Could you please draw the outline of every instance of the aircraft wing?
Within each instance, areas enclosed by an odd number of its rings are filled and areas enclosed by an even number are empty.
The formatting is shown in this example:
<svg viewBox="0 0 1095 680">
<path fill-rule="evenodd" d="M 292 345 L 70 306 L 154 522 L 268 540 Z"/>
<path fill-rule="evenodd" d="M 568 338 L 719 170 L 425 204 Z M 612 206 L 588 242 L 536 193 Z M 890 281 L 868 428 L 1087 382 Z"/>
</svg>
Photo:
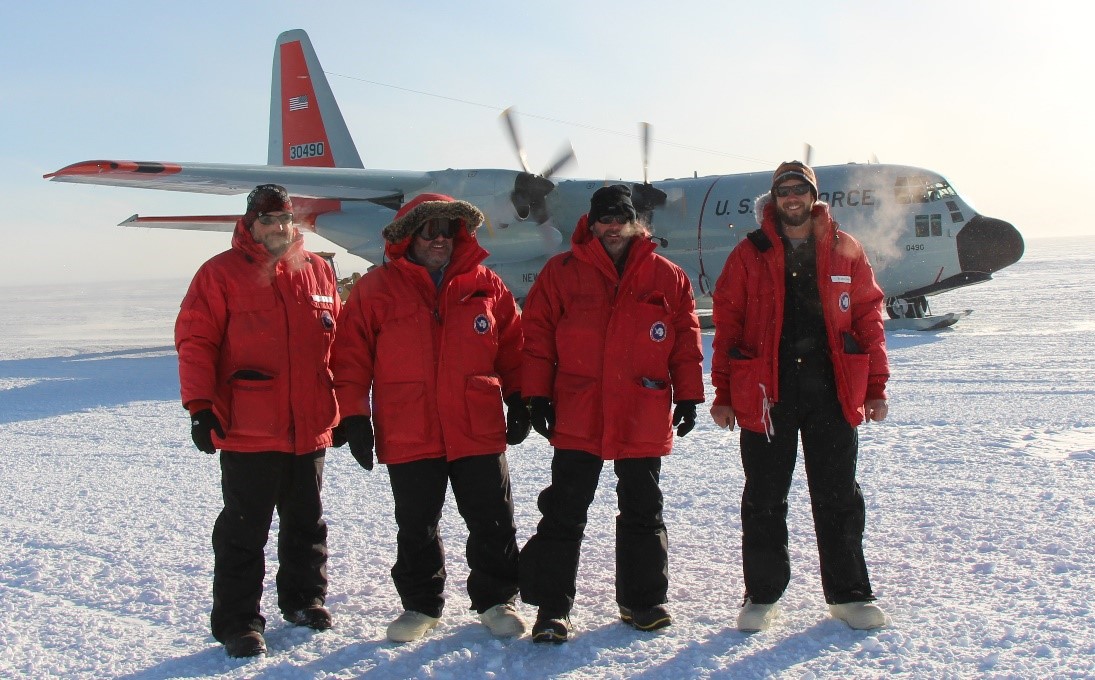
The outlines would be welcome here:
<svg viewBox="0 0 1095 680">
<path fill-rule="evenodd" d="M 175 216 L 140 216 L 136 214 L 123 221 L 117 226 L 173 229 L 203 231 L 209 231 L 232 232 L 240 216 L 236 215 Z"/>
<path fill-rule="evenodd" d="M 244 194 L 259 184 L 274 183 L 284 186 L 292 196 L 322 199 L 364 200 L 381 198 L 409 193 L 426 186 L 433 182 L 429 172 L 408 172 L 343 168 L 202 163 L 175 163 L 110 160 L 93 160 L 75 163 L 43 177 L 52 181 L 226 195 Z"/>
</svg>

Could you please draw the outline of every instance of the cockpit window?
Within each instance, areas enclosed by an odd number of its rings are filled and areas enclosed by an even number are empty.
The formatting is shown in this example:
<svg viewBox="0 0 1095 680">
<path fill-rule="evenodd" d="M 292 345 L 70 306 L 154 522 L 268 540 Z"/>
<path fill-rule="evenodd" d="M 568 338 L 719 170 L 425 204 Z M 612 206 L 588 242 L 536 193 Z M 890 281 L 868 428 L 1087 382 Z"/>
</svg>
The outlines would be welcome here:
<svg viewBox="0 0 1095 680">
<path fill-rule="evenodd" d="M 924 176 L 903 176 L 896 179 L 894 189 L 896 199 L 898 203 L 906 204 L 915 203 L 928 203 L 946 199 L 956 196 L 956 192 L 946 181 L 936 178 Z"/>
</svg>

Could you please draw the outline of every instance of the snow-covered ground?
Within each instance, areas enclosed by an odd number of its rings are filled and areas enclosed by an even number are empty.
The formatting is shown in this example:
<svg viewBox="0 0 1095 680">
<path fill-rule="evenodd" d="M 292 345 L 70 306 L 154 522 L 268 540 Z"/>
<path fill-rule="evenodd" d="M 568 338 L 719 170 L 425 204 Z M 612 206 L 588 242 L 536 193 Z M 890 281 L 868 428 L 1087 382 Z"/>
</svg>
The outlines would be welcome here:
<svg viewBox="0 0 1095 680">
<path fill-rule="evenodd" d="M 975 314 L 944 332 L 888 334 L 893 372 L 890 418 L 863 428 L 859 477 L 868 501 L 866 552 L 878 597 L 893 619 L 892 628 L 860 633 L 828 618 L 821 594 L 813 533 L 801 462 L 791 497 L 792 581 L 783 601 L 784 615 L 770 632 L 746 637 L 732 627 L 741 592 L 738 509 L 742 482 L 736 439 L 703 419 L 663 466 L 671 560 L 670 600 L 676 623 L 660 633 L 639 633 L 618 622 L 613 597 L 614 478 L 607 468 L 592 513 L 581 567 L 573 641 L 559 647 L 493 639 L 467 608 L 462 523 L 450 498 L 442 528 L 449 548 L 449 604 L 441 625 L 424 640 L 399 647 L 384 640 L 384 627 L 401 610 L 388 573 L 395 554 L 395 529 L 385 468 L 364 473 L 344 449 L 329 452 L 324 498 L 330 527 L 330 599 L 335 628 L 319 634 L 285 625 L 274 605 L 271 566 L 264 600 L 270 656 L 252 660 L 229 660 L 207 631 L 212 559 L 209 536 L 220 502 L 216 459 L 194 450 L 180 404 L 171 326 L 187 281 L 2 289 L 0 313 L 0 677 L 462 678 L 525 677 L 620 678 L 882 677 L 1095 677 L 1095 321 L 1087 301 L 1095 285 L 1095 239 L 1030 240 L 1025 258 L 990 282 L 932 299 L 937 313 L 973 307 Z M 535 498 L 548 479 L 550 448 L 536 435 L 510 453 L 521 543 L 538 521 Z"/>
</svg>

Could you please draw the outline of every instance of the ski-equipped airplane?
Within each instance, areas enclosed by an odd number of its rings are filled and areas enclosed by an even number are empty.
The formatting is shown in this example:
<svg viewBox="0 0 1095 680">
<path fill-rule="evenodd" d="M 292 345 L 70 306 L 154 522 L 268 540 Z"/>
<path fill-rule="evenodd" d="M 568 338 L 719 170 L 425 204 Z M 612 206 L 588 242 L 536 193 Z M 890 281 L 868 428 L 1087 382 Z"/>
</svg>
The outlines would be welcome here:
<svg viewBox="0 0 1095 680">
<path fill-rule="evenodd" d="M 278 36 L 274 53 L 267 165 L 253 165 L 96 160 L 75 163 L 44 177 L 56 181 L 229 195 L 249 192 L 257 184 L 276 182 L 290 191 L 299 225 L 375 264 L 384 261 L 381 231 L 401 205 L 424 191 L 447 194 L 476 204 L 488 218 L 478 237 L 491 256 L 484 263 L 499 273 L 518 299 L 524 297 L 547 258 L 569 247 L 569 234 L 603 180 L 550 179 L 573 155 L 564 156 L 538 176 L 530 171 L 508 111 L 504 114 L 523 169 L 452 169 L 416 172 L 365 169 L 306 32 L 292 29 Z M 976 213 L 940 174 L 915 167 L 872 163 L 814 167 L 823 200 L 830 204 L 834 218 L 866 248 L 885 296 L 891 326 L 923 329 L 944 327 L 970 312 L 931 316 L 926 302 L 929 296 L 991 279 L 993 273 L 1018 261 L 1024 252 L 1024 240 L 1012 224 Z M 713 285 L 731 249 L 756 226 L 753 199 L 769 190 L 772 171 L 647 181 L 648 126 L 643 128 L 643 182 L 630 182 L 637 211 L 650 223 L 661 253 L 682 267 L 691 276 L 699 307 L 709 307 Z M 231 231 L 238 216 L 134 216 L 121 223 L 125 226 Z"/>
</svg>

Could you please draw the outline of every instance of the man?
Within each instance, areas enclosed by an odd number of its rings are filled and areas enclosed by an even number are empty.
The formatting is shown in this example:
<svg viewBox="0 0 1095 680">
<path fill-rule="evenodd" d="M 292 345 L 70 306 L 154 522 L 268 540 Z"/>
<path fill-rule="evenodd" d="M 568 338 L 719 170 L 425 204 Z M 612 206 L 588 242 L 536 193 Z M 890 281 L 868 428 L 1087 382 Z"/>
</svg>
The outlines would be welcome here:
<svg viewBox="0 0 1095 680">
<path fill-rule="evenodd" d="M 855 478 L 858 443 L 856 426 L 865 420 L 881 421 L 887 416 L 886 385 L 889 373 L 881 312 L 882 294 L 861 246 L 832 220 L 827 204 L 819 201 L 815 171 L 799 161 L 782 163 L 774 173 L 770 193 L 757 199 L 756 212 L 762 228 L 749 234 L 730 254 L 715 289 L 712 381 L 716 391 L 710 415 L 719 427 L 741 427 L 740 448 L 746 482 L 741 505 L 745 599 L 736 623 L 743 632 L 765 630 L 778 613 L 777 603 L 791 578 L 786 521 L 788 496 L 800 432 L 818 545 L 823 589 L 831 614 L 857 630 L 885 626 L 886 616 L 875 603 L 861 546 L 865 517 L 864 498 Z"/>
<path fill-rule="evenodd" d="M 438 527 L 449 481 L 469 533 L 466 553 L 470 569 L 467 587 L 473 608 L 495 636 L 521 636 L 527 627 L 513 605 L 517 592 L 518 557 L 506 444 L 519 444 L 529 433 L 529 411 L 519 391 L 522 334 L 516 300 L 499 277 L 480 263 L 488 256 L 474 235 L 485 217 L 474 205 L 439 194 L 421 194 L 402 207 L 384 231 L 387 262 L 365 274 L 354 287 L 342 316 L 332 359 L 337 395 L 343 417 L 335 436 L 348 441 L 353 455 L 366 470 L 372 469 L 374 442 L 379 462 L 387 464 L 397 522 L 397 559 L 391 573 L 405 611 L 386 629 L 389 641 L 414 641 L 438 624 L 444 604 L 445 567 L 443 546 Z M 509 416 L 503 416 L 503 393 Z"/>
<path fill-rule="evenodd" d="M 247 198 L 247 211 L 235 226 L 231 248 L 206 262 L 197 272 L 182 304 L 175 328 L 182 401 L 192 415 L 192 437 L 197 448 L 212 455 L 219 448 L 224 507 L 216 521 L 212 538 L 215 558 L 211 625 L 213 635 L 233 658 L 265 654 L 265 620 L 259 610 L 264 574 L 264 552 L 274 508 L 279 513 L 277 603 L 287 622 L 321 631 L 330 627 L 333 620 L 324 605 L 326 594 L 327 529 L 320 499 L 325 450 L 338 417 L 328 362 L 340 303 L 333 274 L 327 262 L 304 249 L 302 235 L 293 224 L 292 202 L 282 186 L 267 184 L 256 187 Z"/>
<path fill-rule="evenodd" d="M 571 250 L 549 259 L 524 302 L 525 358 L 522 385 L 531 402 L 533 427 L 554 445 L 551 485 L 538 497 L 542 519 L 521 553 L 521 598 L 540 608 L 533 630 L 533 642 L 565 642 L 569 637 L 580 549 L 587 517 L 604 461 L 614 461 L 619 509 L 616 525 L 616 597 L 622 621 L 642 630 L 656 630 L 672 623 L 667 607 L 668 549 L 660 481 L 661 457 L 670 453 L 675 425 L 678 437 L 687 434 L 695 424 L 696 406 L 704 400 L 699 326 L 690 281 L 681 269 L 656 253 L 647 228 L 639 222 L 627 185 L 602 187 L 593 194 L 588 214 L 581 217 L 573 234 Z"/>
</svg>

